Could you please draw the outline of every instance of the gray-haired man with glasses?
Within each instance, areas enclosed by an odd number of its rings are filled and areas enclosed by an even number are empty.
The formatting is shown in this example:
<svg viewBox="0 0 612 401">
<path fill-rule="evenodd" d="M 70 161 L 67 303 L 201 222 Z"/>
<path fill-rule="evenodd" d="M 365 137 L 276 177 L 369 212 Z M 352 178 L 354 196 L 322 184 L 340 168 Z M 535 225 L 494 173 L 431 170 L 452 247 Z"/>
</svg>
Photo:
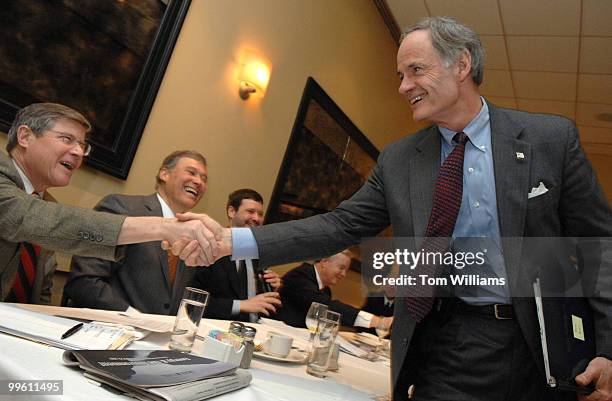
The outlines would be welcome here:
<svg viewBox="0 0 612 401">
<path fill-rule="evenodd" d="M 208 243 L 214 238 L 201 222 L 195 224 L 179 222 L 175 219 L 164 219 L 160 217 L 129 217 L 93 211 L 42 200 L 48 188 L 68 186 L 73 172 L 81 166 L 84 156 L 90 153 L 91 147 L 86 141 L 86 136 L 91 130 L 91 125 L 84 116 L 69 107 L 52 103 L 36 103 L 19 110 L 8 134 L 7 151 L 9 156 L 0 153 L 0 300 L 10 300 L 18 302 L 37 302 L 36 292 L 50 286 L 41 283 L 43 277 L 49 281 L 56 264 L 46 265 L 44 272 L 38 268 L 42 250 L 61 251 L 84 256 L 92 256 L 109 260 L 116 260 L 122 256 L 116 245 L 162 240 L 174 243 L 179 239 L 188 238 L 190 245 L 175 247 L 175 251 L 190 266 L 209 265 L 214 259 L 216 248 Z"/>
</svg>

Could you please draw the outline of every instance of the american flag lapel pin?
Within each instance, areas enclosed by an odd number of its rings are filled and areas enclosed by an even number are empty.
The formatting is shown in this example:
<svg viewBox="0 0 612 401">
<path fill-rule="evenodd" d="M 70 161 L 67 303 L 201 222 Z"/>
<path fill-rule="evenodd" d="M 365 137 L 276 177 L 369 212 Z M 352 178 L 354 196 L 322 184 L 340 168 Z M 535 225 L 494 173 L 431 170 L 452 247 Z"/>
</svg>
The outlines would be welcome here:
<svg viewBox="0 0 612 401">
<path fill-rule="evenodd" d="M 525 158 L 525 157 L 524 153 L 520 152 L 516 152 L 516 159 L 519 160 L 524 160 Z"/>
</svg>

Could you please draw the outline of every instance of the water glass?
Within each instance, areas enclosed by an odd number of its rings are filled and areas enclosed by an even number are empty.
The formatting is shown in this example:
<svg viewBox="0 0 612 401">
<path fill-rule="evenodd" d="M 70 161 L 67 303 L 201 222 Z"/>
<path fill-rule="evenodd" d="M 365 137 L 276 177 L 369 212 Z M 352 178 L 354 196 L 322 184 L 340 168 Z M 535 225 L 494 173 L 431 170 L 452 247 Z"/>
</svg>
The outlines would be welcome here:
<svg viewBox="0 0 612 401">
<path fill-rule="evenodd" d="M 201 289 L 190 287 L 186 287 L 178 310 L 171 337 L 169 347 L 172 349 L 183 352 L 190 352 L 196 336 L 202 316 L 208 301 L 209 293 Z"/>
<path fill-rule="evenodd" d="M 338 322 L 324 318 L 320 318 L 311 344 L 307 365 L 307 373 L 319 377 L 325 377 L 327 373 L 329 364 L 330 357 L 336 334 L 338 330 Z"/>
<path fill-rule="evenodd" d="M 322 303 L 312 302 L 307 313 L 305 320 L 306 327 L 308 328 L 310 335 L 310 341 L 312 341 L 316 331 L 318 320 L 319 318 L 324 317 L 328 309 L 328 306 Z"/>
</svg>

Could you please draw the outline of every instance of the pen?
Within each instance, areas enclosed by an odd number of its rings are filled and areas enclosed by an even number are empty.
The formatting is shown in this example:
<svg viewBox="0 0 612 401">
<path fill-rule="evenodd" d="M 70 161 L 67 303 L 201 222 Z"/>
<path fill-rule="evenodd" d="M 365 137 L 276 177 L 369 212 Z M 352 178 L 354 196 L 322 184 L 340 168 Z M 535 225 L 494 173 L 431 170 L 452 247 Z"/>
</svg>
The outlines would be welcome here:
<svg viewBox="0 0 612 401">
<path fill-rule="evenodd" d="M 62 340 L 67 338 L 73 335 L 77 332 L 83 327 L 83 323 L 79 323 L 77 324 L 66 331 L 61 337 Z"/>
</svg>

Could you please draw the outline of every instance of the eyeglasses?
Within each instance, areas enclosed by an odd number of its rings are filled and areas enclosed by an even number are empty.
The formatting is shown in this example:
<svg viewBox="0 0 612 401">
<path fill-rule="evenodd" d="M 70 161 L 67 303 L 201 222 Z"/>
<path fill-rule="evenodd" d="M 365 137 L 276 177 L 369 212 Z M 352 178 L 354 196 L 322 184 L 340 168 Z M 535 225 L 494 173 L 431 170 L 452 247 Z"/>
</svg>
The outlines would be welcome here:
<svg viewBox="0 0 612 401">
<path fill-rule="evenodd" d="M 92 147 L 88 142 L 82 142 L 78 140 L 72 135 L 68 133 L 63 132 L 50 129 L 45 130 L 50 131 L 56 133 L 56 138 L 62 142 L 69 147 L 73 147 L 78 144 L 82 151 L 84 156 L 88 156 L 91 153 Z"/>
</svg>

